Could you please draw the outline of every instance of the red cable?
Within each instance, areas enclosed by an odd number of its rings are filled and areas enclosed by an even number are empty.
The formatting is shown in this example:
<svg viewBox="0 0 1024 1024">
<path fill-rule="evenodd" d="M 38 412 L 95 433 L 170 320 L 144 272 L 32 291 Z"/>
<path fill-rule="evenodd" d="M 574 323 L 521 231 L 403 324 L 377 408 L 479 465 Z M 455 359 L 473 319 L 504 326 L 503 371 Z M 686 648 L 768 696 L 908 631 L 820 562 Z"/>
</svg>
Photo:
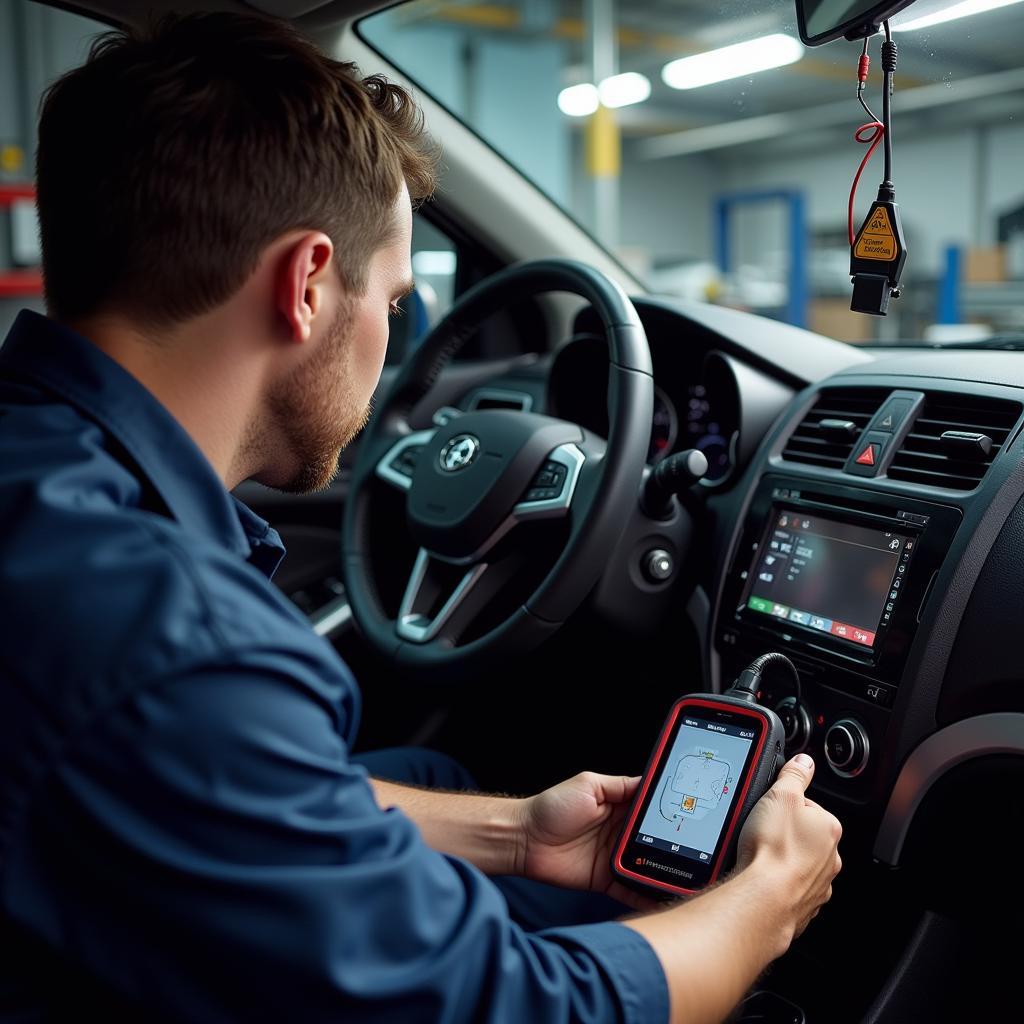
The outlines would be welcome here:
<svg viewBox="0 0 1024 1024">
<path fill-rule="evenodd" d="M 863 171 L 885 133 L 884 125 L 878 121 L 873 121 L 860 126 L 856 131 L 854 137 L 856 141 L 869 147 L 856 173 L 851 190 L 848 208 L 848 226 L 849 242 L 852 247 L 855 239 L 853 212 L 857 188 Z M 863 135 L 869 131 L 874 133 L 870 135 Z"/>
</svg>

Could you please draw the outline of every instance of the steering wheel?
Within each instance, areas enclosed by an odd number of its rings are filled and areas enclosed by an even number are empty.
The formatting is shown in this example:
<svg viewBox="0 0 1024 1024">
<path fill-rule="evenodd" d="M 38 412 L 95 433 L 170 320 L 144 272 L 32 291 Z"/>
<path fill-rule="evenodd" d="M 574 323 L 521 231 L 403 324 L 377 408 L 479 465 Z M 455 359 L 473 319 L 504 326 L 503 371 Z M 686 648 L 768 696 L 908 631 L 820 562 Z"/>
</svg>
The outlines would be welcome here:
<svg viewBox="0 0 1024 1024">
<path fill-rule="evenodd" d="M 416 669 L 475 667 L 498 656 L 530 651 L 554 633 L 590 593 L 636 505 L 648 450 L 653 410 L 651 351 L 635 308 L 618 285 L 594 268 L 574 260 L 550 259 L 513 265 L 470 288 L 407 359 L 364 431 L 352 472 L 342 527 L 343 577 L 355 621 L 373 648 L 397 663 Z M 429 429 L 413 430 L 408 419 L 452 357 L 490 315 L 524 298 L 551 291 L 568 292 L 589 301 L 603 324 L 609 349 L 608 409 L 609 433 L 606 443 L 574 423 L 544 415 L 499 409 L 463 413 Z M 554 564 L 529 595 L 499 622 L 480 630 L 479 621 L 511 576 L 499 555 L 503 538 L 522 524 L 538 520 L 542 531 L 560 519 L 566 538 Z M 419 548 L 396 617 L 386 612 L 371 557 L 371 532 L 384 484 L 404 493 L 406 526 Z"/>
</svg>

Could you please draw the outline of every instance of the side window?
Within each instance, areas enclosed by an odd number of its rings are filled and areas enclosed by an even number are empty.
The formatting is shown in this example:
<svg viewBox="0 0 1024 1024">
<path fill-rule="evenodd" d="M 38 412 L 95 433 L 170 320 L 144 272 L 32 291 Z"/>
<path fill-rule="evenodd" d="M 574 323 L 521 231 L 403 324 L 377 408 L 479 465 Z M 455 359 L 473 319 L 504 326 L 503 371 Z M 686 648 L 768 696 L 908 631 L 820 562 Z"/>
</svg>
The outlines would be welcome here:
<svg viewBox="0 0 1024 1024">
<path fill-rule="evenodd" d="M 456 294 L 459 259 L 456 245 L 450 237 L 417 212 L 413 220 L 412 253 L 412 270 L 416 285 L 415 291 L 400 303 L 404 315 L 392 320 L 386 359 L 387 365 L 401 362 L 426 334 L 449 310 Z"/>
<path fill-rule="evenodd" d="M 43 311 L 42 281 L 33 189 L 35 140 L 40 99 L 47 86 L 63 72 L 83 62 L 94 38 L 108 27 L 93 20 L 23 0 L 0 0 L 0 344 L 21 307 Z M 98 159 L 99 154 L 82 154 L 83 159 Z"/>
<path fill-rule="evenodd" d="M 431 217 L 418 211 L 414 214 L 411 261 L 416 290 L 401 303 L 403 316 L 392 319 L 386 361 L 387 366 L 400 363 L 447 313 L 460 295 L 479 281 L 501 268 L 501 263 L 469 238 L 436 222 L 437 212 Z M 507 358 L 543 350 L 546 336 L 544 322 L 536 303 L 528 301 L 493 317 L 465 344 L 455 358 L 460 361 Z"/>
</svg>

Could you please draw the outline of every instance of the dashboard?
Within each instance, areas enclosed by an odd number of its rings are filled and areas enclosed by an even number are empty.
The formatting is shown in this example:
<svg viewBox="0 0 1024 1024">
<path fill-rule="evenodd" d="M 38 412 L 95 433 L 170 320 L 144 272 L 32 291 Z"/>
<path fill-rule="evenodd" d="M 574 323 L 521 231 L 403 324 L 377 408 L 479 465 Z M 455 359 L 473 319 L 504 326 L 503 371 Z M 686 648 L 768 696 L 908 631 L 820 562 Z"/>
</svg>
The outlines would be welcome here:
<svg viewBox="0 0 1024 1024">
<path fill-rule="evenodd" d="M 653 581 L 628 565 L 597 596 L 615 595 L 623 624 L 690 618 L 700 637 L 705 678 L 712 689 L 723 690 L 752 658 L 772 648 L 788 653 L 800 670 L 803 686 L 799 703 L 769 681 L 762 699 L 785 716 L 789 754 L 807 748 L 821 765 L 813 788 L 844 815 L 865 854 L 884 864 L 899 865 L 913 821 L 926 813 L 931 789 L 955 777 L 960 766 L 1024 752 L 1024 676 L 1014 638 L 1024 617 L 1024 432 L 1024 359 L 1015 354 L 923 350 L 876 354 L 739 312 L 672 300 L 635 299 L 651 347 L 656 394 L 648 464 L 689 448 L 704 450 L 713 466 L 698 502 L 686 503 L 687 529 L 672 537 L 645 523 L 644 545 L 679 552 L 677 562 L 695 565 L 692 576 Z M 584 309 L 553 354 L 487 384 L 498 391 L 528 395 L 531 409 L 572 420 L 606 437 L 607 350 L 592 312 Z M 639 560 L 645 551 L 631 536 L 619 558 Z M 685 545 L 699 553 L 687 562 Z"/>
<path fill-rule="evenodd" d="M 738 421 L 738 394 L 715 357 L 698 348 L 685 346 L 685 339 L 659 332 L 649 337 L 656 380 L 648 462 L 652 465 L 681 450 L 698 449 L 707 456 L 709 468 L 703 482 L 705 486 L 717 486 L 728 480 L 735 468 Z M 605 399 L 608 372 L 607 353 L 604 337 L 593 332 L 574 333 L 556 352 L 549 370 L 546 407 L 550 414 L 575 422 L 600 436 L 607 437 L 608 423 Z"/>
</svg>

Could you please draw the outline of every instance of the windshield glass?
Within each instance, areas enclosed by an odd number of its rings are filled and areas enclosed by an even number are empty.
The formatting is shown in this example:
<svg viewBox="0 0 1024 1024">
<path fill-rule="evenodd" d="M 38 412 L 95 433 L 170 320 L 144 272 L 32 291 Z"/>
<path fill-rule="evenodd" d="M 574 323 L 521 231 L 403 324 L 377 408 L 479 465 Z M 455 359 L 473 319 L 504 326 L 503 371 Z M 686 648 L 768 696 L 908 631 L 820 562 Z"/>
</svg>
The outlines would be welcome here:
<svg viewBox="0 0 1024 1024">
<path fill-rule="evenodd" d="M 900 297 L 892 300 L 885 318 L 851 312 L 848 202 L 852 181 L 866 149 L 853 135 L 869 118 L 857 100 L 857 72 L 862 43 L 841 40 L 811 49 L 800 46 L 793 0 L 519 0 L 475 3 L 414 0 L 361 21 L 362 36 L 505 156 L 655 290 L 743 308 L 860 344 L 957 343 L 1024 334 L 1024 73 L 1020 55 L 1024 29 L 1022 0 L 918 0 L 892 20 L 899 54 L 892 105 L 893 177 L 908 255 Z M 853 216 L 858 231 L 883 177 L 881 145 L 864 171 Z M 881 35 L 870 40 L 871 67 L 863 96 L 872 112 L 881 116 Z"/>
</svg>

